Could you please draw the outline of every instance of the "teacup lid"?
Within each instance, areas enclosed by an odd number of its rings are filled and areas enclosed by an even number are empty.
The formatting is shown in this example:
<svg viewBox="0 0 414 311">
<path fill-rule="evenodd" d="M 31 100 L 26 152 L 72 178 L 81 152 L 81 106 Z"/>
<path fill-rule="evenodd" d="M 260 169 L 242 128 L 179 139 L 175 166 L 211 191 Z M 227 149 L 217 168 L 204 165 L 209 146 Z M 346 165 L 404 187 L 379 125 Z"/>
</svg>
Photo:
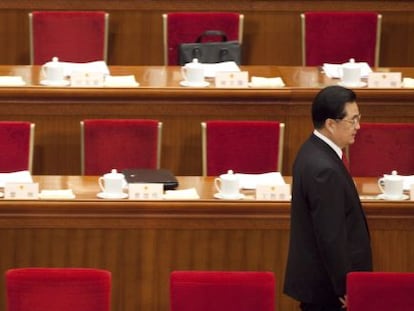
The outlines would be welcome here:
<svg viewBox="0 0 414 311">
<path fill-rule="evenodd" d="M 200 63 L 199 62 L 197 58 L 195 58 L 191 61 L 193 62 L 186 63 L 185 66 L 185 67 L 192 68 L 202 68 L 202 64 Z"/>
<path fill-rule="evenodd" d="M 349 61 L 349 62 L 342 64 L 342 67 L 351 68 L 360 68 L 360 64 L 356 63 L 354 58 L 351 58 Z"/>
<path fill-rule="evenodd" d="M 222 178 L 234 180 L 238 179 L 239 178 L 235 175 L 233 170 L 228 170 L 226 174 L 222 174 L 220 177 Z"/>
<path fill-rule="evenodd" d="M 59 67 L 61 66 L 61 62 L 60 64 L 58 57 L 57 58 L 56 56 L 52 58 L 52 60 L 46 63 L 45 66 L 50 67 Z"/>
<path fill-rule="evenodd" d="M 125 177 L 124 174 L 120 173 L 117 172 L 117 169 L 112 169 L 111 172 L 104 175 L 106 177 L 104 178 L 120 179 L 124 178 Z"/>
<path fill-rule="evenodd" d="M 395 170 L 394 170 L 390 173 L 392 174 L 384 174 L 384 177 L 388 179 L 394 180 L 398 180 L 402 179 L 402 176 L 398 175 L 398 172 Z"/>
</svg>

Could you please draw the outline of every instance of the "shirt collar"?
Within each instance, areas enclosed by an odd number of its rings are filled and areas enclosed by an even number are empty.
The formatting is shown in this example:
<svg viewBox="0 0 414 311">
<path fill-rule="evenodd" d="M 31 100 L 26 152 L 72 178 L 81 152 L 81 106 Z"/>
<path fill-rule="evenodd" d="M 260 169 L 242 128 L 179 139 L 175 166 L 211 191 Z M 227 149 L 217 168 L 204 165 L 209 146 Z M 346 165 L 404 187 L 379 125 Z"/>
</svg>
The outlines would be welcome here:
<svg viewBox="0 0 414 311">
<path fill-rule="evenodd" d="M 313 132 L 313 134 L 322 140 L 326 143 L 336 152 L 340 159 L 342 159 L 342 156 L 343 152 L 334 142 L 324 135 L 317 130 L 315 129 Z"/>
</svg>

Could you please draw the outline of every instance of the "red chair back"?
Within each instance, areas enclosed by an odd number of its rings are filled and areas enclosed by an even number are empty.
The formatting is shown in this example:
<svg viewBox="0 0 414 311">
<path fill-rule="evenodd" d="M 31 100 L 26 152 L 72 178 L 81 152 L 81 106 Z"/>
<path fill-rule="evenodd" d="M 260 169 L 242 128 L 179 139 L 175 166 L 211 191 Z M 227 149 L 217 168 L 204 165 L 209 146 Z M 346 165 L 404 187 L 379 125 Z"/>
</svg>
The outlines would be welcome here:
<svg viewBox="0 0 414 311">
<path fill-rule="evenodd" d="M 352 272 L 347 275 L 347 311 L 410 311 L 414 310 L 414 273 L 380 272 Z"/>
<path fill-rule="evenodd" d="M 352 57 L 358 62 L 366 62 L 371 66 L 378 66 L 380 30 L 381 16 L 375 12 L 307 12 L 302 15 L 302 37 L 304 64 L 306 66 L 320 66 L 326 63 L 336 63 L 341 64 L 349 61 Z"/>
<path fill-rule="evenodd" d="M 351 174 L 354 176 L 367 176 L 378 177 L 396 170 L 401 175 L 410 175 L 414 174 L 414 124 L 406 123 L 363 123 L 356 136 L 355 143 L 349 146 L 349 161 Z"/>
<path fill-rule="evenodd" d="M 19 121 L 2 121 L 0 124 L 0 172 L 11 172 L 25 170 L 31 170 L 32 158 L 33 157 L 34 125 L 29 122 Z"/>
<path fill-rule="evenodd" d="M 273 273 L 269 272 L 217 271 L 175 271 L 171 273 L 170 286 L 170 311 L 249 311 L 253 310 L 258 311 L 275 311 L 275 279 Z"/>
<path fill-rule="evenodd" d="M 101 60 L 106 60 L 108 28 L 108 13 L 97 11 L 36 11 L 29 14 L 31 45 L 31 64 L 40 65 L 52 60 L 54 56 L 58 57 L 60 61 L 73 62 L 87 62 Z"/>
<path fill-rule="evenodd" d="M 205 170 L 204 175 L 215 176 L 225 173 L 230 169 L 237 173 L 262 173 L 276 171 L 281 171 L 281 165 L 283 146 L 283 142 L 284 124 L 277 121 L 240 121 L 212 120 L 205 122 L 205 130 L 203 146 L 203 153 Z"/>
<path fill-rule="evenodd" d="M 168 13 L 163 15 L 164 31 L 164 59 L 166 65 L 179 65 L 179 60 L 178 49 L 180 43 L 194 43 L 201 34 L 207 30 L 219 30 L 225 32 L 229 41 L 239 41 L 241 44 L 241 37 L 242 31 L 241 27 L 242 23 L 241 21 L 242 15 L 238 13 L 224 12 L 175 12 L 173 13 Z M 221 38 L 218 38 L 214 41 L 221 40 Z"/>
<path fill-rule="evenodd" d="M 82 268 L 19 268 L 6 271 L 7 311 L 41 311 L 48 310 L 71 311 L 110 311 L 111 273 L 105 270 Z"/>
<path fill-rule="evenodd" d="M 156 120 L 124 119 L 99 119 L 95 120 L 85 120 L 80 125 L 84 127 L 81 130 L 82 152 L 81 156 L 82 160 L 83 174 L 90 175 L 101 175 L 109 172 L 114 168 L 120 171 L 124 169 L 139 168 L 149 168 L 154 169 L 159 168 L 160 149 L 161 141 L 161 123 Z"/>
</svg>

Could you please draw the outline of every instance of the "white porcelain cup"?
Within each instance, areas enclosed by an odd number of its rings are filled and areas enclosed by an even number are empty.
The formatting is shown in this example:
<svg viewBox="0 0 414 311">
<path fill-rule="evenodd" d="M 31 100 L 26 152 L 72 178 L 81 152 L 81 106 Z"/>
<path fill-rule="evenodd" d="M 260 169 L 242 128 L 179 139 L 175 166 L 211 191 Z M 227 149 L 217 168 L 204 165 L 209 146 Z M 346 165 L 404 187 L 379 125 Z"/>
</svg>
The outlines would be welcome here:
<svg viewBox="0 0 414 311">
<path fill-rule="evenodd" d="M 350 59 L 350 61 L 349 62 L 342 65 L 342 83 L 345 85 L 353 86 L 357 86 L 361 81 L 361 67 L 359 64 L 355 63 L 354 59 Z"/>
<path fill-rule="evenodd" d="M 399 175 L 394 171 L 393 171 L 391 175 L 389 175 L 385 174 L 384 177 L 380 178 L 378 181 L 378 186 L 386 198 L 391 199 L 400 199 L 403 194 L 403 177 Z"/>
<path fill-rule="evenodd" d="M 42 66 L 42 70 L 41 70 L 44 77 L 47 81 L 54 82 L 58 82 L 64 80 L 64 68 L 63 64 L 59 62 L 57 57 L 53 57 L 52 61 L 47 63 Z"/>
<path fill-rule="evenodd" d="M 102 192 L 110 194 L 119 194 L 123 192 L 123 187 L 125 183 L 125 178 L 124 174 L 120 173 L 118 173 L 116 169 L 112 169 L 111 173 L 104 174 L 103 176 L 99 177 L 98 182 Z"/>
<path fill-rule="evenodd" d="M 190 84 L 200 84 L 204 82 L 205 82 L 204 75 L 204 67 L 199 63 L 197 59 L 192 59 L 194 60 L 190 63 L 185 64 L 181 69 L 181 73 L 185 81 L 189 83 Z"/>
<path fill-rule="evenodd" d="M 222 197 L 226 197 L 230 198 L 232 197 L 236 197 L 240 195 L 240 191 L 239 180 L 237 176 L 230 170 L 225 174 L 220 175 L 218 178 L 215 178 L 214 183 L 217 190 L 220 194 Z"/>
</svg>

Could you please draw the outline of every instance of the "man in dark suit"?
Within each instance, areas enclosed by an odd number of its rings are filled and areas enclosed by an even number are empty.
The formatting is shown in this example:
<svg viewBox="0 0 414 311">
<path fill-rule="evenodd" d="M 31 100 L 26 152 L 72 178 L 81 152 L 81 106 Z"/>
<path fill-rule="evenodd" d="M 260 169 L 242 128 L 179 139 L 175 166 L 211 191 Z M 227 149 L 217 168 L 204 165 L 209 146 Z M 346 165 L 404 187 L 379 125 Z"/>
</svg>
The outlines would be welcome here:
<svg viewBox="0 0 414 311">
<path fill-rule="evenodd" d="M 318 93 L 312 104 L 312 119 L 314 126 L 314 132 L 301 147 L 296 157 L 293 168 L 291 219 L 289 252 L 284 287 L 284 292 L 300 302 L 301 311 L 330 311 L 343 310 L 346 306 L 346 274 L 351 271 L 372 271 L 372 258 L 369 233 L 365 217 L 355 185 L 342 159 L 343 148 L 353 143 L 359 127 L 360 116 L 355 93 L 351 90 L 338 86 L 329 86 Z"/>
</svg>

